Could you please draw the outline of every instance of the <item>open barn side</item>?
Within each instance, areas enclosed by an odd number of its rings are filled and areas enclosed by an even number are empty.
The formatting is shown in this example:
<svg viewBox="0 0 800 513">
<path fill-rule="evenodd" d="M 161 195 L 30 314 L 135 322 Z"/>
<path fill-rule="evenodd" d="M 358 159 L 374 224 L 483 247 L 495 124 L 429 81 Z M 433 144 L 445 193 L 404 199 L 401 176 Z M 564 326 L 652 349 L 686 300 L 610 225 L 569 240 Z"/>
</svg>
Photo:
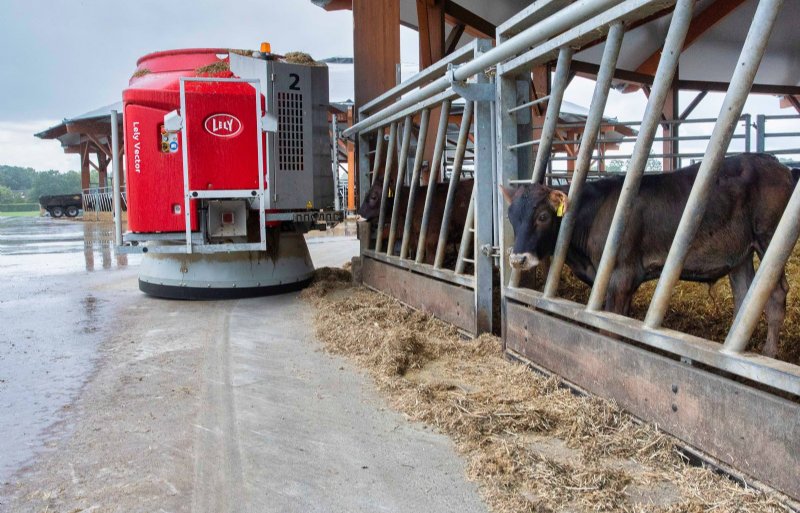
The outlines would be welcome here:
<svg viewBox="0 0 800 513">
<path fill-rule="evenodd" d="M 715 184 L 766 51 L 772 29 L 786 3 L 780 0 L 760 0 L 750 25 L 744 27 L 739 59 L 730 71 L 725 100 L 689 187 L 687 202 L 652 289 L 634 301 L 638 317 L 608 312 L 625 235 L 653 147 L 677 74 L 678 62 L 697 7 L 693 0 L 607 0 L 595 2 L 536 2 L 497 27 L 496 46 L 470 54 L 463 49 L 362 107 L 359 122 L 344 134 L 359 138 L 361 184 L 395 174 L 401 184 L 406 168 L 393 163 L 399 148 L 401 162 L 408 157 L 407 133 L 414 133 L 419 119 L 432 120 L 431 110 L 459 96 L 474 103 L 475 180 L 473 216 L 477 241 L 470 247 L 475 263 L 472 275 L 451 271 L 413 259 L 401 240 L 398 256 L 393 256 L 399 231 L 383 210 L 393 189 L 382 181 L 381 214 L 369 237 L 367 224 L 361 228 L 363 282 L 474 334 L 491 329 L 493 261 L 499 269 L 500 326 L 507 354 L 558 375 L 595 394 L 614 400 L 639 418 L 653 422 L 703 453 L 800 500 L 800 367 L 795 363 L 747 352 L 765 307 L 775 302 L 774 293 L 800 233 L 800 191 L 786 192 L 787 205 L 749 281 L 735 290 L 736 311 L 720 344 L 709 334 L 699 334 L 671 323 L 673 298 L 706 209 L 713 197 Z M 590 176 L 610 87 L 626 75 L 616 68 L 630 32 L 654 19 L 667 26 L 663 47 L 648 88 L 648 105 L 635 137 L 635 144 L 610 221 L 610 227 L 585 300 L 562 293 L 570 281 L 568 253 L 576 222 L 575 213 Z M 552 257 L 535 285 L 513 251 L 515 235 L 508 218 L 507 197 L 498 189 L 545 183 L 557 139 L 558 119 L 564 92 L 574 72 L 573 56 L 589 47 L 601 55 L 596 70 L 596 86 L 565 188 L 554 195 L 561 199 Z M 555 65 L 546 97 L 531 97 L 531 78 L 538 67 Z M 412 163 L 411 184 L 418 185 L 426 148 L 421 144 Z M 439 130 L 431 170 L 450 169 L 440 162 L 444 136 Z M 531 108 L 544 108 L 544 121 L 533 130 Z M 682 316 L 700 315 L 689 308 Z M 391 159 L 382 160 L 383 145 Z M 459 261 L 467 254 L 462 243 Z M 483 145 L 495 152 L 488 158 Z"/>
</svg>

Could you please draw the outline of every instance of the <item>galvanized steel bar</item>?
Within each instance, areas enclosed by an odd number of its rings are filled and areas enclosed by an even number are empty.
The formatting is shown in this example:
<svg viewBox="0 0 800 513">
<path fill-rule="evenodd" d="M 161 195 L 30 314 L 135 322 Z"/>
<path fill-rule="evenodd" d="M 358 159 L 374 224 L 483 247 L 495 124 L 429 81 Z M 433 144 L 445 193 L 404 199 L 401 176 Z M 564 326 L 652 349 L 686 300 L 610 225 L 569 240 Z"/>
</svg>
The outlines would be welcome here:
<svg viewBox="0 0 800 513">
<path fill-rule="evenodd" d="M 546 297 L 552 297 L 556 294 L 577 217 L 577 213 L 582 192 L 591 163 L 611 85 L 624 34 L 624 24 L 616 23 L 611 26 L 607 37 L 589 113 L 587 117 L 568 196 L 568 207 L 562 220 L 554 253 L 543 292 Z"/>
<path fill-rule="evenodd" d="M 370 142 L 369 134 L 364 132 L 360 132 L 357 139 L 358 163 L 357 169 L 358 173 L 358 179 L 356 183 L 357 187 L 357 198 L 358 204 L 356 207 L 357 211 L 363 202 L 369 189 L 371 184 L 370 173 Z"/>
<path fill-rule="evenodd" d="M 120 156 L 119 138 L 118 115 L 117 110 L 112 110 L 110 115 L 111 127 L 112 172 L 113 186 L 113 201 L 114 225 L 115 245 L 120 246 L 123 242 L 122 238 L 121 219 L 121 175 L 119 154 Z"/>
<path fill-rule="evenodd" d="M 426 196 L 417 244 L 415 260 L 416 263 L 422 263 L 425 256 L 425 243 L 430 217 L 430 213 L 433 197 L 438 180 L 438 176 L 442 157 L 445 148 L 448 123 L 451 104 L 450 100 L 447 100 L 442 103 L 439 123 L 432 161 L 429 169 L 429 173 Z"/>
<path fill-rule="evenodd" d="M 452 78 L 456 81 L 461 82 L 493 66 L 575 26 L 620 3 L 624 0 L 579 0 L 550 16 L 512 38 L 456 68 Z M 347 137 L 360 131 L 366 126 L 416 104 L 450 87 L 449 77 L 441 77 L 419 90 L 409 93 L 396 103 L 354 125 L 342 133 Z M 514 104 L 507 108 L 514 108 Z"/>
<path fill-rule="evenodd" d="M 598 310 L 602 308 L 611 276 L 615 266 L 619 248 L 632 207 L 638 192 L 644 170 L 652 144 L 652 140 L 659 124 L 665 101 L 673 80 L 687 31 L 691 22 L 694 0 L 678 0 L 674 10 L 641 126 L 640 131 L 620 194 L 587 306 L 588 310 Z"/>
<path fill-rule="evenodd" d="M 766 134 L 766 116 L 762 114 L 756 116 L 756 151 L 762 154 L 765 150 Z"/>
<path fill-rule="evenodd" d="M 412 227 L 412 218 L 416 200 L 416 196 L 419 186 L 420 175 L 422 166 L 430 117 L 430 109 L 427 108 L 422 111 L 414 161 L 414 165 L 410 182 L 409 196 L 408 201 L 401 245 L 400 258 L 405 259 L 408 254 L 408 248 Z"/>
<path fill-rule="evenodd" d="M 455 269 L 455 274 L 463 274 L 465 267 L 465 258 L 467 257 L 467 253 L 473 246 L 474 217 L 475 201 L 475 194 L 477 187 L 473 186 L 473 189 L 468 209 L 465 223 L 459 248 Z"/>
<path fill-rule="evenodd" d="M 800 188 L 796 186 L 761 262 L 751 285 L 738 311 L 724 343 L 722 350 L 726 352 L 740 353 L 745 350 L 760 319 L 770 295 L 783 275 L 785 266 L 795 246 L 800 234 Z"/>
<path fill-rule="evenodd" d="M 372 172 L 371 180 L 371 184 L 374 184 L 380 167 L 381 161 L 381 156 L 384 139 L 384 133 L 383 128 L 379 128 L 376 133 L 376 146 L 373 158 L 374 158 Z"/>
<path fill-rule="evenodd" d="M 519 178 L 521 169 L 519 152 L 508 151 L 507 147 L 518 142 L 518 125 L 522 117 L 530 111 L 509 112 L 511 108 L 521 103 L 517 98 L 517 76 L 498 76 L 496 78 L 496 141 L 498 186 L 508 185 L 510 181 Z M 501 297 L 500 314 L 501 325 L 500 329 L 505 350 L 505 345 L 507 326 L 506 322 L 507 318 L 506 312 L 507 304 L 506 296 L 508 288 L 516 286 L 509 263 L 507 250 L 513 246 L 513 230 L 508 219 L 508 206 L 498 188 L 494 194 L 498 196 L 496 215 L 498 222 L 500 253 L 499 257 Z M 530 91 L 529 78 L 526 78 L 525 85 L 526 92 Z"/>
<path fill-rule="evenodd" d="M 721 164 L 753 83 L 772 31 L 773 26 L 784 0 L 763 0 L 759 3 L 734 72 L 716 124 L 684 210 L 645 319 L 645 324 L 651 328 L 660 327 L 668 308 L 672 292 L 680 277 L 691 244 L 702 221 L 712 188 L 717 178 Z"/>
<path fill-rule="evenodd" d="M 509 113 L 511 113 L 530 107 L 537 105 L 544 102 L 549 101 L 551 95 L 547 95 L 532 101 L 526 102 L 513 108 L 509 109 Z"/>
<path fill-rule="evenodd" d="M 447 195 L 440 227 L 437 246 L 434 263 L 434 268 L 438 269 L 442 267 L 447 243 L 455 200 L 456 193 L 460 180 L 464 156 L 470 131 L 474 106 L 474 102 L 470 101 L 466 101 L 462 115 L 461 123 Z"/>
<path fill-rule="evenodd" d="M 559 54 L 546 112 L 537 153 L 532 174 L 533 183 L 540 183 L 548 164 L 558 121 L 564 94 L 569 82 L 569 75 L 572 58 L 574 51 L 571 47 L 563 47 L 559 50 Z"/>
<path fill-rule="evenodd" d="M 474 226 L 472 244 L 466 247 L 472 248 L 473 260 L 476 313 L 476 334 L 493 332 L 494 292 L 494 254 L 493 247 L 495 239 L 495 202 L 497 198 L 495 159 L 495 102 L 476 102 L 474 116 L 474 151 L 473 155 L 474 173 L 473 195 L 474 201 L 472 221 L 465 226 Z M 477 76 L 478 83 L 490 83 L 489 77 L 482 73 Z M 492 47 L 486 42 L 486 51 Z"/>
<path fill-rule="evenodd" d="M 395 192 L 388 241 L 387 242 L 387 255 L 392 255 L 395 241 L 397 223 L 399 215 L 398 213 L 402 206 L 400 202 L 400 196 L 399 192 L 402 188 L 404 183 L 413 121 L 412 117 L 408 116 L 405 121 L 404 126 L 398 159 L 398 164 L 397 177 L 395 181 Z"/>
<path fill-rule="evenodd" d="M 389 140 L 387 148 L 386 164 L 384 168 L 381 201 L 379 211 L 378 224 L 376 230 L 376 241 L 375 252 L 381 252 L 383 237 L 383 229 L 385 221 L 385 212 L 388 193 L 390 186 L 391 169 L 394 161 L 393 155 L 396 142 L 397 123 L 392 123 L 390 127 Z"/>
</svg>

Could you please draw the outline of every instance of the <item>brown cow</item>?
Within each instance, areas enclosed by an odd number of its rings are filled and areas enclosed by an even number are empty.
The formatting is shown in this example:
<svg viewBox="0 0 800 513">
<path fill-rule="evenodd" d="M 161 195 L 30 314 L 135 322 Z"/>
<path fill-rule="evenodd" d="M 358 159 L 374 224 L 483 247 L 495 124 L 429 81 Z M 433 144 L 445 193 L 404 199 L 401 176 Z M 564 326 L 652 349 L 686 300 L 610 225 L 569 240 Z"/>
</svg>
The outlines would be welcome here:
<svg viewBox="0 0 800 513">
<path fill-rule="evenodd" d="M 742 154 L 724 159 L 703 219 L 687 256 L 681 276 L 682 280 L 712 283 L 728 274 L 734 298 L 734 310 L 738 310 L 754 276 L 753 253 L 763 257 L 795 185 L 790 170 L 769 154 Z M 510 205 L 508 216 L 514 230 L 515 242 L 510 258 L 511 267 L 526 270 L 536 266 L 541 259 L 552 255 L 560 225 L 559 208 L 575 209 L 576 222 L 567 256 L 567 263 L 577 277 L 589 285 L 593 284 L 623 182 L 622 177 L 611 177 L 587 183 L 577 205 L 566 205 L 565 190 L 553 189 L 540 185 L 526 185 L 513 190 L 503 188 L 503 194 Z M 633 295 L 642 283 L 659 277 L 699 168 L 696 164 L 674 172 L 643 177 L 638 195 L 633 203 L 605 300 L 605 310 L 627 315 Z M 763 351 L 765 355 L 774 356 L 778 348 L 779 334 L 785 315 L 788 284 L 783 273 L 764 310 L 768 324 L 767 342 Z"/>
<path fill-rule="evenodd" d="M 448 235 L 448 249 L 446 259 L 453 259 L 461 239 L 474 181 L 470 179 L 461 179 L 456 190 Z M 428 229 L 425 240 L 425 263 L 433 264 L 446 200 L 449 183 L 437 183 L 432 200 Z M 396 202 L 401 205 L 398 217 L 396 232 L 396 247 L 392 253 L 397 256 L 402 238 L 410 191 L 410 187 L 402 186 L 398 192 L 394 191 L 394 184 L 390 182 L 391 197 L 387 197 L 387 204 L 385 210 L 383 236 L 385 240 L 388 236 L 393 207 Z M 378 177 L 369 190 L 358 212 L 361 217 L 376 224 L 379 216 L 383 183 L 382 177 Z M 410 234 L 409 254 L 415 253 L 420 231 L 427 189 L 426 185 L 417 187 Z"/>
</svg>

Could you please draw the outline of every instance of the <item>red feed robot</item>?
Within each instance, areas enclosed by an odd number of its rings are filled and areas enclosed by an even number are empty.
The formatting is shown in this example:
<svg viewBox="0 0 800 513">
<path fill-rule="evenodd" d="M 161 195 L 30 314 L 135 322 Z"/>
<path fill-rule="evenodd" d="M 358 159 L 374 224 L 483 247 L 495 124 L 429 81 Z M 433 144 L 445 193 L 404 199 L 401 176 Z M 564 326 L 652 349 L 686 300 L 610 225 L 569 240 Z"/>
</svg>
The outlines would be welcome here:
<svg viewBox="0 0 800 513">
<path fill-rule="evenodd" d="M 327 128 L 328 79 L 326 66 L 284 63 L 267 52 L 242 52 L 223 49 L 194 49 L 158 52 L 142 57 L 123 97 L 128 215 L 128 231 L 123 238 L 123 250 L 144 252 L 139 279 L 140 290 L 159 297 L 198 299 L 253 296 L 299 289 L 310 281 L 314 269 L 302 234 L 315 224 L 338 221 L 342 213 L 333 211 L 334 193 Z"/>
</svg>

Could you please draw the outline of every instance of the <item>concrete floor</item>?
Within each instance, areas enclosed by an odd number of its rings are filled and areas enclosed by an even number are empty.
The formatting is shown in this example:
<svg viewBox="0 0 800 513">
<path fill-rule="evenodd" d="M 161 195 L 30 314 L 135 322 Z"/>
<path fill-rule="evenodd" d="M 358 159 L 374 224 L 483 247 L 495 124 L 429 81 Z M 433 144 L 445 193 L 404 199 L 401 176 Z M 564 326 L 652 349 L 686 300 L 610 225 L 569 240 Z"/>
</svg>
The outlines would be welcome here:
<svg viewBox="0 0 800 513">
<path fill-rule="evenodd" d="M 0 409 L 8 426 L 32 425 L 28 430 L 10 429 L 21 452 L 0 450 L 0 481 L 0 511 L 263 512 L 486 511 L 473 484 L 465 481 L 463 465 L 448 438 L 428 431 L 388 409 L 367 378 L 345 360 L 323 353 L 313 335 L 313 311 L 294 294 L 236 301 L 187 302 L 160 300 L 143 296 L 136 287 L 135 261 L 110 265 L 101 272 L 88 271 L 86 251 L 52 252 L 50 258 L 61 261 L 58 272 L 41 278 L 21 271 L 32 256 L 4 250 L 7 230 L 0 219 L 0 259 L 19 270 L 1 272 L 10 289 L 2 288 L 0 311 L 5 322 L 21 310 L 31 312 L 10 321 L 2 336 L 17 343 L 0 345 Z M 358 250 L 353 238 L 322 237 L 308 241 L 316 265 L 340 265 Z M 53 336 L 58 330 L 78 333 L 86 326 L 81 351 Z M 17 374 L 19 345 L 38 358 L 27 366 L 25 379 Z M 50 384 L 46 372 L 57 372 L 67 358 L 73 370 L 56 384 Z M 92 305 L 61 312 L 68 305 L 89 297 Z M 23 395 L 17 380 L 34 389 Z M 25 408 L 30 401 L 38 401 L 43 407 Z M 63 223 L 43 230 L 62 230 Z"/>
</svg>

